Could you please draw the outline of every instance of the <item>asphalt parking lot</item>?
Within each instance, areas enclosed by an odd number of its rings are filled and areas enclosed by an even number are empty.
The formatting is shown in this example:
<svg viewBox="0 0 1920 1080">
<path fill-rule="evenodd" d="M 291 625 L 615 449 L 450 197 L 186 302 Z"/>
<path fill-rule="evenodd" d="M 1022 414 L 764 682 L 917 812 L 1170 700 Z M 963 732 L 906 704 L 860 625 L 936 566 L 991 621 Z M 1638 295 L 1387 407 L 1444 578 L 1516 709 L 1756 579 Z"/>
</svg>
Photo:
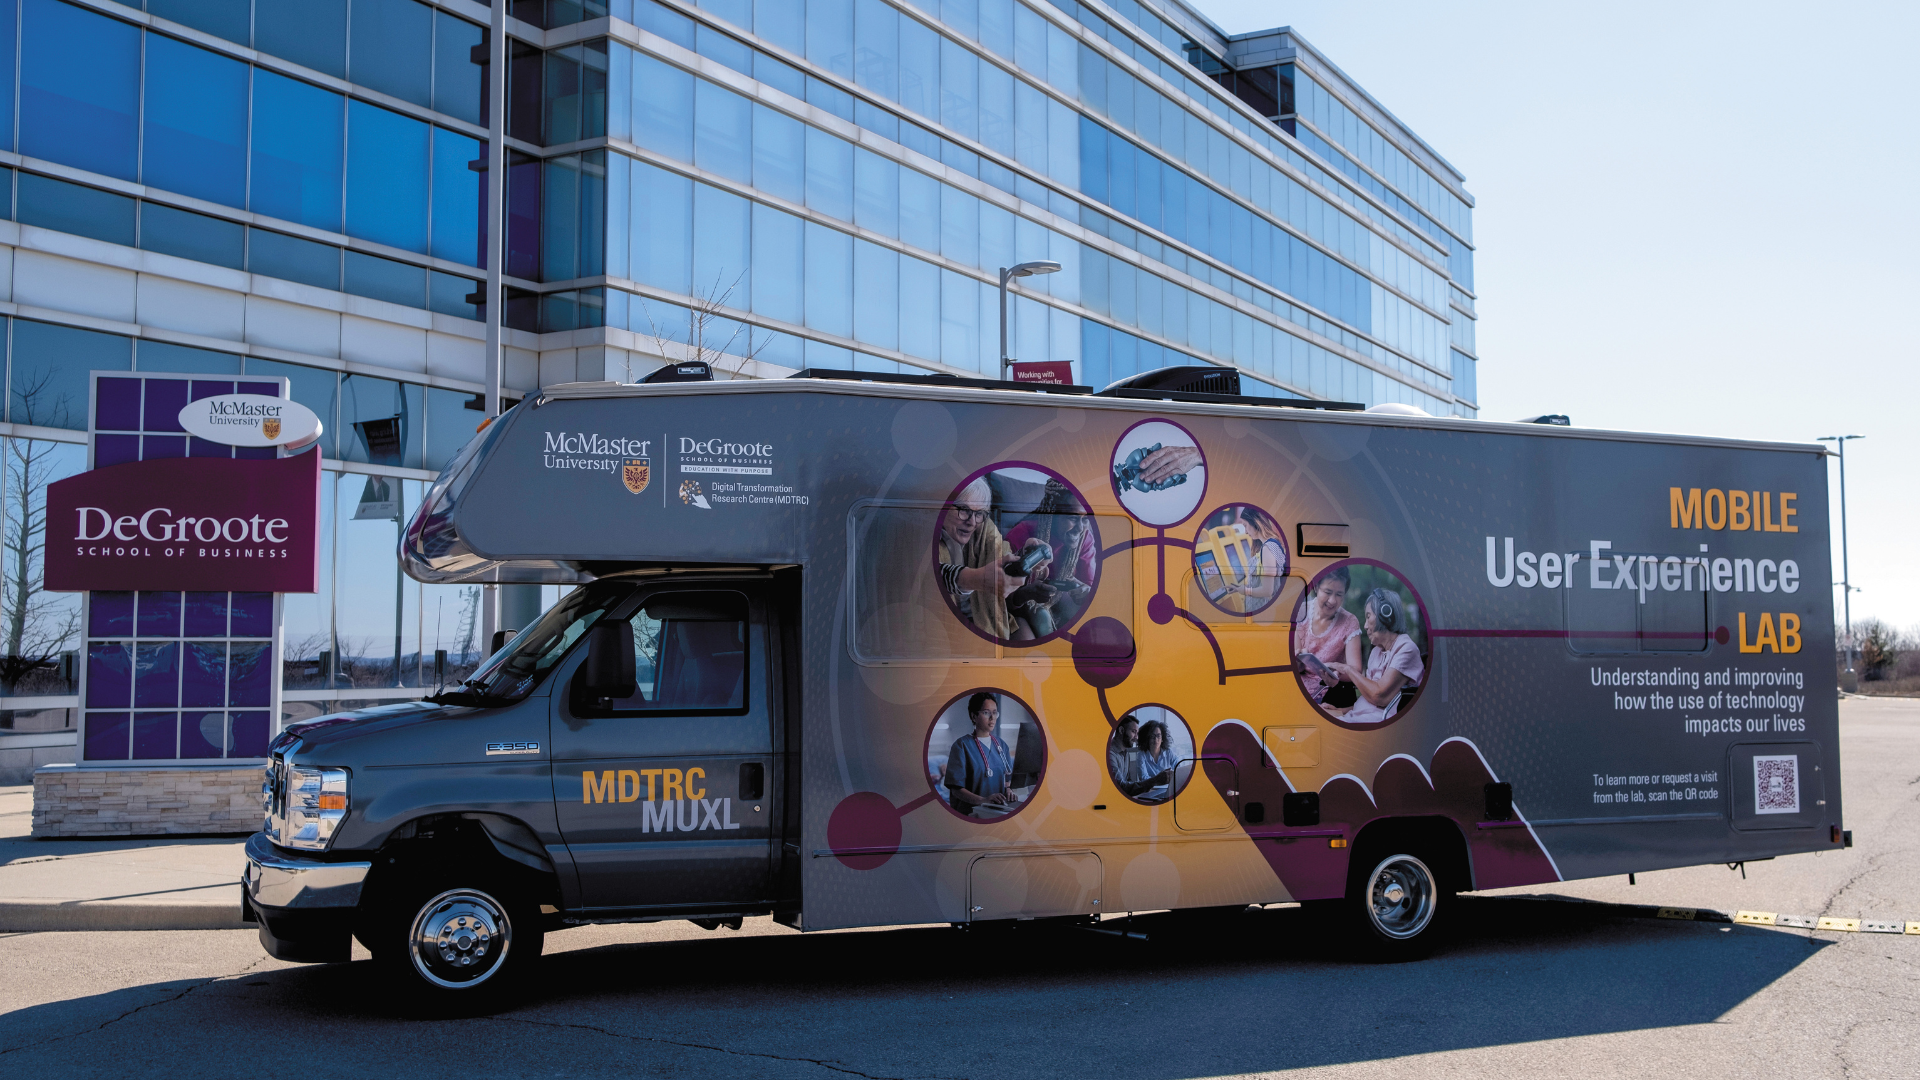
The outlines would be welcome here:
<svg viewBox="0 0 1920 1080">
<path fill-rule="evenodd" d="M 1915 1077 L 1920 1068 L 1920 936 L 1839 933 L 1621 917 L 1614 908 L 1543 897 L 1920 920 L 1920 701 L 1842 704 L 1843 767 L 1852 850 L 1729 868 L 1705 867 L 1463 898 L 1456 940 L 1429 961 L 1382 967 L 1348 962 L 1304 911 L 1288 907 L 1206 919 L 1142 918 L 1146 941 L 1062 930 L 969 935 L 940 926 L 801 936 L 761 920 L 740 931 L 703 931 L 685 924 L 576 928 L 550 936 L 537 994 L 496 1017 L 447 1021 L 406 1020 L 364 963 L 309 968 L 268 960 L 249 931 L 29 933 L 0 936 L 0 1070 L 10 1075 L 232 1075 L 290 1068 L 327 1075 L 895 1077 L 1250 1077 L 1299 1070 L 1326 1076 L 1531 1076 Z"/>
</svg>

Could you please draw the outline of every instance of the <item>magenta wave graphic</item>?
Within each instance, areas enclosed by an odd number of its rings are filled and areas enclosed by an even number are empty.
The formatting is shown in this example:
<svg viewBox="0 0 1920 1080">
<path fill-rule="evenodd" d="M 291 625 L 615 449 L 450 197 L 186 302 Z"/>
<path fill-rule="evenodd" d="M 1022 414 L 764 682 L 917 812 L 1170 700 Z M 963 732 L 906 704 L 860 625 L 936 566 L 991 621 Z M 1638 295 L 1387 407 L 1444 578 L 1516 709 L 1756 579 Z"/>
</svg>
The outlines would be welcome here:
<svg viewBox="0 0 1920 1080">
<path fill-rule="evenodd" d="M 1379 765 L 1370 786 L 1349 775 L 1336 776 L 1320 788 L 1320 825 L 1294 828 L 1278 823 L 1283 796 L 1295 790 L 1285 774 L 1265 752 L 1253 730 L 1239 721 L 1224 721 L 1209 731 L 1200 754 L 1204 771 L 1230 804 L 1259 802 L 1275 822 L 1243 826 L 1291 896 L 1297 900 L 1340 898 L 1345 893 L 1351 847 L 1332 848 L 1330 840 L 1344 837 L 1350 845 L 1370 822 L 1391 818 L 1446 818 L 1455 824 L 1466 845 L 1476 889 L 1510 887 L 1562 880 L 1552 859 L 1517 809 L 1512 821 L 1485 821 L 1485 785 L 1498 781 L 1473 743 L 1458 737 L 1442 742 L 1425 768 L 1406 755 L 1393 755 Z"/>
</svg>

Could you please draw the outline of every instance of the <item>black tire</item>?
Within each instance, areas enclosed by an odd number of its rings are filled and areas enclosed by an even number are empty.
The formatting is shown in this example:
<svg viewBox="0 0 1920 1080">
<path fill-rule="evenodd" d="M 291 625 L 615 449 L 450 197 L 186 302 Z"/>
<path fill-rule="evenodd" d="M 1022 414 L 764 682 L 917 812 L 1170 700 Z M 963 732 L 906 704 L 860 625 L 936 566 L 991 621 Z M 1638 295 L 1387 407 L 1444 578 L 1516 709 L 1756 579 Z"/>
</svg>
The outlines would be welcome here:
<svg viewBox="0 0 1920 1080">
<path fill-rule="evenodd" d="M 1355 939 L 1366 957 L 1377 962 L 1405 962 L 1426 958 L 1442 940 L 1454 899 L 1432 867 L 1432 860 L 1404 851 L 1380 856 L 1370 855 L 1356 867 L 1344 905 L 1344 916 Z"/>
<path fill-rule="evenodd" d="M 542 918 L 529 892 L 505 876 L 444 869 L 415 875 L 397 889 L 370 922 L 369 935 L 375 962 L 383 971 L 395 1000 L 413 1013 L 429 1016 L 471 1015 L 494 1011 L 513 1002 L 525 991 L 544 945 Z"/>
</svg>

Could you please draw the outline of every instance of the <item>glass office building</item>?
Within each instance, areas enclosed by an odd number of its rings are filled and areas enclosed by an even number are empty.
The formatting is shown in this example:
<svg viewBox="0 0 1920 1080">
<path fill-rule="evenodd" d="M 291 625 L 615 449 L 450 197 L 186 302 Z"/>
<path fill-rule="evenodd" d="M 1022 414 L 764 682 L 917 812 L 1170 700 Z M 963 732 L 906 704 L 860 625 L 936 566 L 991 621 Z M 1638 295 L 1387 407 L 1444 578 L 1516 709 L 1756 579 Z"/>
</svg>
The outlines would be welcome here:
<svg viewBox="0 0 1920 1080">
<path fill-rule="evenodd" d="M 487 318 L 503 324 L 503 379 L 509 398 L 561 381 L 634 378 L 699 349 L 728 377 L 780 377 L 804 366 L 993 374 L 999 361 L 997 268 L 1049 258 L 1064 270 L 1017 283 L 1009 320 L 1016 358 L 1072 362 L 1078 381 L 1095 385 L 1166 364 L 1232 364 L 1249 394 L 1416 405 L 1434 414 L 1475 415 L 1471 201 L 1456 170 L 1290 29 L 1229 37 L 1177 0 L 508 0 L 505 205 L 487 206 L 489 6 L 466 0 L 0 0 L 0 297 L 7 379 L 0 486 L 0 751 L 72 729 L 78 599 L 38 588 L 45 484 L 84 468 L 87 371 L 116 370 L 281 376 L 327 423 L 321 593 L 286 597 L 283 680 L 289 714 L 416 694 L 478 659 L 477 589 L 423 586 L 400 577 L 391 551 L 420 491 L 482 420 Z M 504 245 L 502 295 L 487 296 L 485 254 L 492 228 Z M 515 586 L 503 625 L 515 625 L 547 596 Z"/>
</svg>

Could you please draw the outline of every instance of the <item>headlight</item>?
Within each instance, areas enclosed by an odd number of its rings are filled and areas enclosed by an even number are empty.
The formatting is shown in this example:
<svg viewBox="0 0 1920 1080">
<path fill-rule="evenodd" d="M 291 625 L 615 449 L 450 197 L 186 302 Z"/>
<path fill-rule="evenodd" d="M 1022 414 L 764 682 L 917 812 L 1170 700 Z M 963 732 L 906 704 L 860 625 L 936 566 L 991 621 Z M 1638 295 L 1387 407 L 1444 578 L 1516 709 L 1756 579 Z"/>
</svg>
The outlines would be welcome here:
<svg viewBox="0 0 1920 1080">
<path fill-rule="evenodd" d="M 286 769 L 285 815 L 279 842 L 288 847 L 316 850 L 327 848 L 337 827 L 346 815 L 349 806 L 348 791 L 349 772 L 345 769 L 309 767 L 288 763 Z"/>
</svg>

